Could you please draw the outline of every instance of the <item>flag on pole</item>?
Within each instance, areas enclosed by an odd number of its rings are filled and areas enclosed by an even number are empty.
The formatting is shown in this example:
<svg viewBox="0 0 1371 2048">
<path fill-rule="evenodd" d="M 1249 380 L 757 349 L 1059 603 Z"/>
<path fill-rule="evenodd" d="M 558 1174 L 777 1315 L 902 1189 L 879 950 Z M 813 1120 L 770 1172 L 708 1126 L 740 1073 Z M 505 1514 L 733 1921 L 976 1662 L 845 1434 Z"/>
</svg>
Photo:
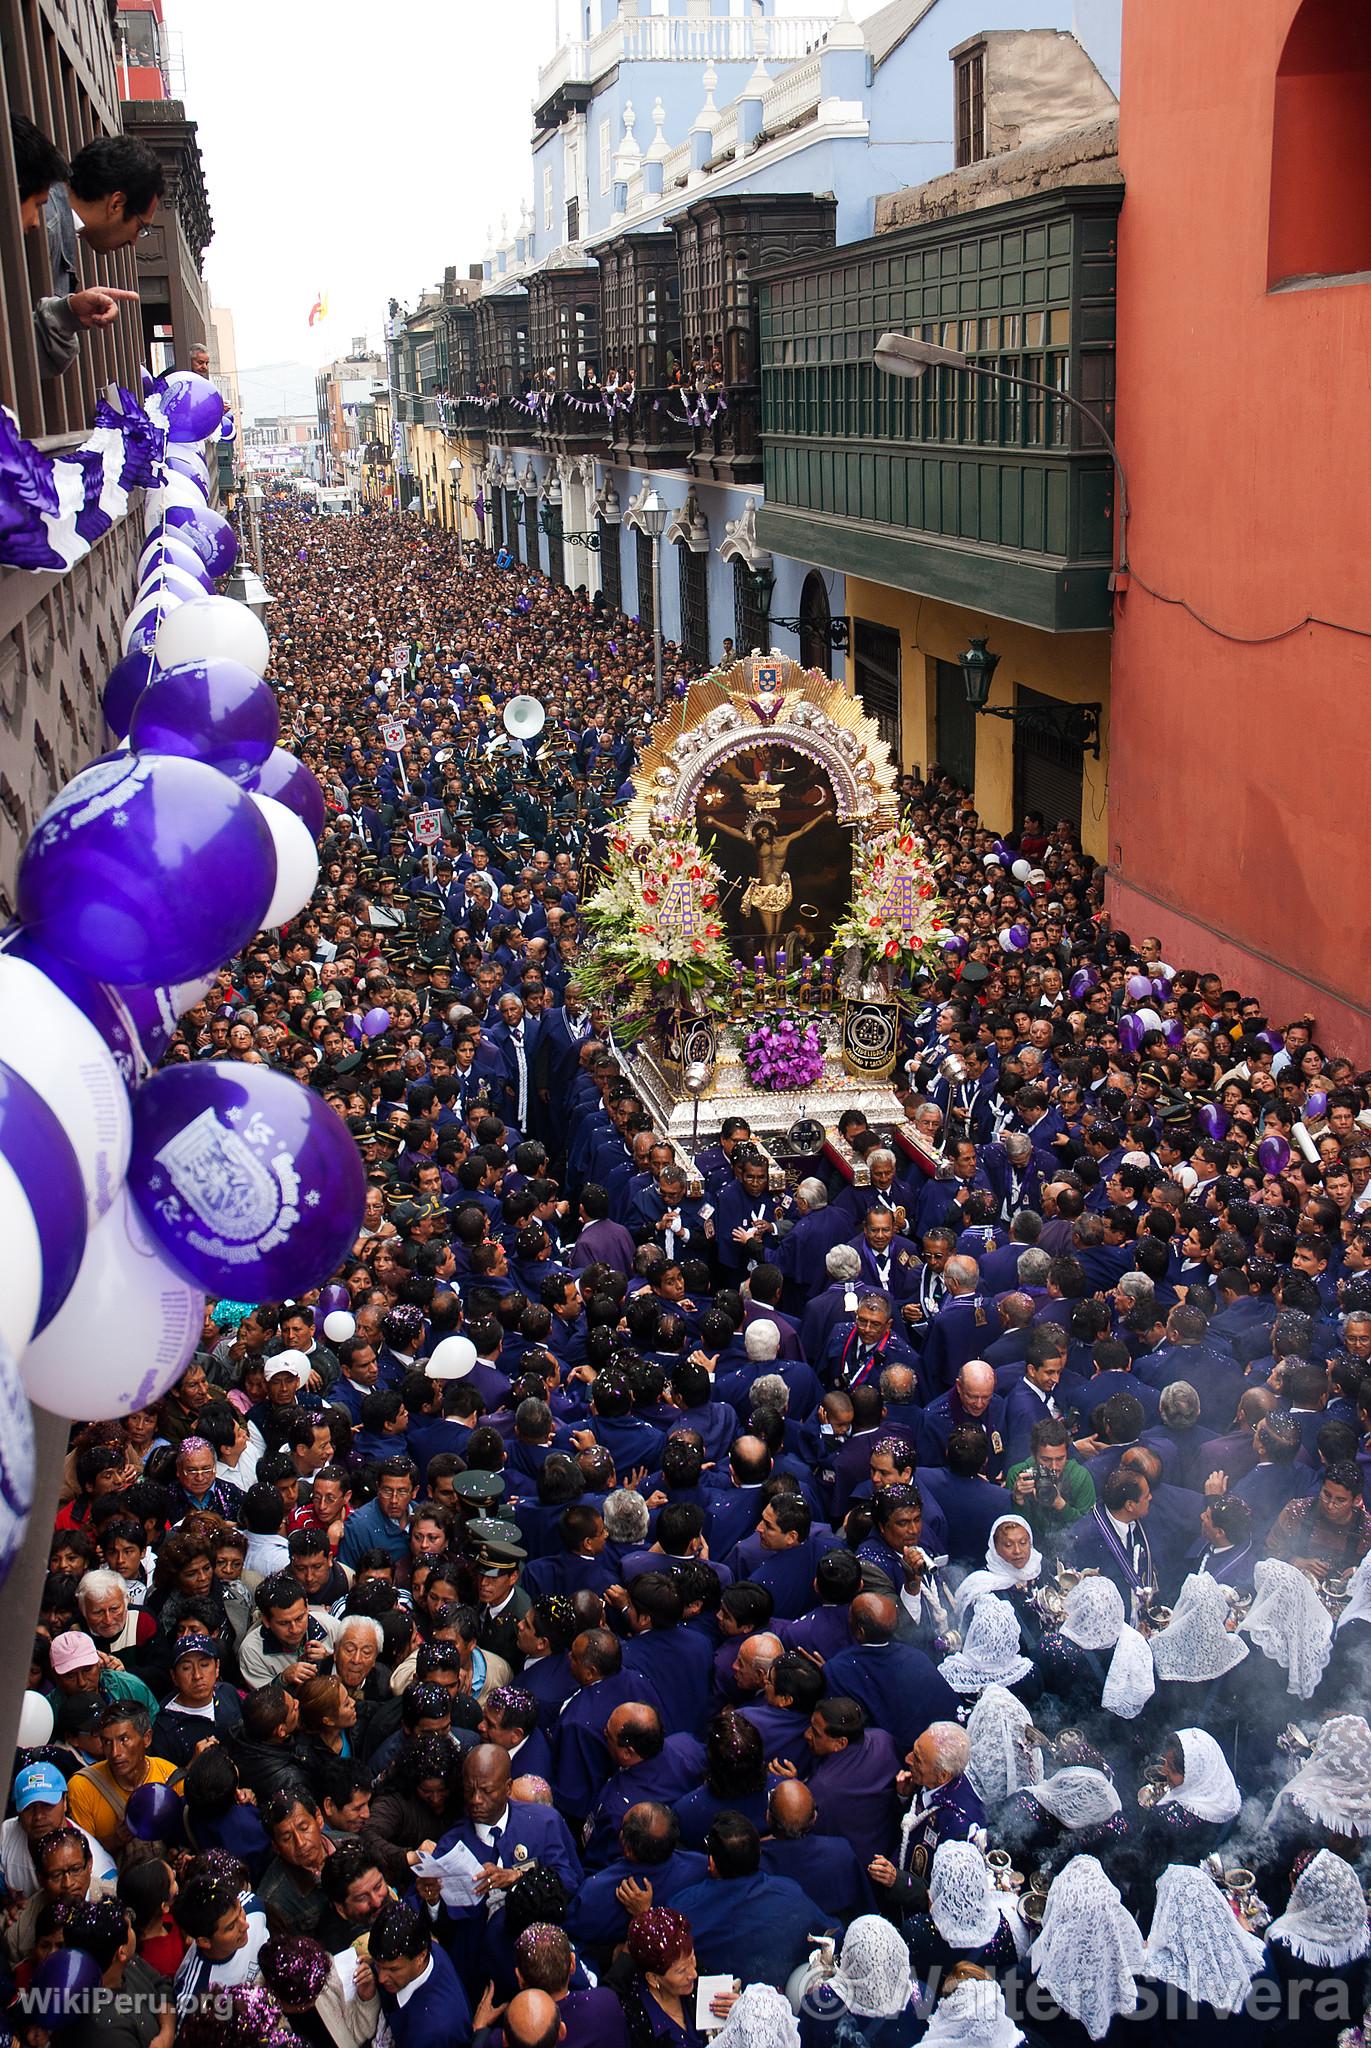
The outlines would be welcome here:
<svg viewBox="0 0 1371 2048">
<path fill-rule="evenodd" d="M 315 325 L 328 317 L 328 298 L 327 293 L 321 291 L 316 297 L 308 316 L 308 324 L 311 328 Z"/>
</svg>

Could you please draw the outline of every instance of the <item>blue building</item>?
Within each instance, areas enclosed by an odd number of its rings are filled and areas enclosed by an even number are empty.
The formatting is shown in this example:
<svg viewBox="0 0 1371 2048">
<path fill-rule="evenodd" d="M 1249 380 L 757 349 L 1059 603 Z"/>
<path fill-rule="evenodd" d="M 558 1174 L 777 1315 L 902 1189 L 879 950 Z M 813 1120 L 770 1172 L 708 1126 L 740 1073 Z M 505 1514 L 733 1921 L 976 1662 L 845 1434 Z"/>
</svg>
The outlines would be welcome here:
<svg viewBox="0 0 1371 2048">
<path fill-rule="evenodd" d="M 771 551 L 757 537 L 763 500 L 758 279 L 767 271 L 873 235 L 877 198 L 1114 108 L 1118 79 L 1121 0 L 893 0 L 857 23 L 847 1 L 825 14 L 776 15 L 774 0 L 563 0 L 573 31 L 538 74 L 531 196 L 486 256 L 475 304 L 423 308 L 423 371 L 397 394 L 397 425 L 442 426 L 449 439 L 453 513 L 484 540 L 650 619 L 654 600 L 644 506 L 664 502 L 669 517 L 661 547 L 661 628 L 696 661 L 718 659 L 726 637 L 740 649 L 774 643 L 823 668 L 847 642 L 845 575 Z M 985 36 L 1022 39 L 1021 62 L 998 62 L 993 93 L 980 54 Z M 817 324 L 808 355 L 829 361 Z M 443 463 L 430 456 L 437 503 Z"/>
</svg>

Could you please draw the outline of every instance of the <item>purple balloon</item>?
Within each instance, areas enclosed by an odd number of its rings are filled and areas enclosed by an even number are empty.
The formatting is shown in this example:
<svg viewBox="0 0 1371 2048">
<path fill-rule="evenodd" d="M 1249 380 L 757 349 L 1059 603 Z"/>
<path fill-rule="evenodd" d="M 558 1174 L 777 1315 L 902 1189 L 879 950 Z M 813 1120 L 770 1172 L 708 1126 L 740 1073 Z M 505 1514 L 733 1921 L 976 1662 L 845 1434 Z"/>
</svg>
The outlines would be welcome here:
<svg viewBox="0 0 1371 2048">
<path fill-rule="evenodd" d="M 324 794 L 317 778 L 309 768 L 286 750 L 277 746 L 254 777 L 243 785 L 255 792 L 279 800 L 303 820 L 314 839 L 318 839 L 324 828 L 326 813 Z"/>
<path fill-rule="evenodd" d="M 216 438 L 223 441 L 232 441 L 236 435 L 236 422 L 232 410 L 226 410 L 217 433 Z M 272 518 L 269 512 L 266 516 L 268 521 Z"/>
<path fill-rule="evenodd" d="M 1215 1141 L 1222 1139 L 1227 1132 L 1229 1121 L 1227 1114 L 1217 1104 L 1207 1103 L 1202 1105 L 1198 1113 L 1198 1121 L 1206 1136 Z"/>
<path fill-rule="evenodd" d="M 1327 1105 L 1327 1093 L 1321 1088 L 1311 1088 L 1306 1096 L 1305 1109 L 1306 1116 L 1320 1117 L 1325 1113 Z"/>
<path fill-rule="evenodd" d="M 383 1008 L 377 1007 L 366 1013 L 362 1020 L 362 1031 L 368 1039 L 379 1037 L 389 1029 L 391 1022 L 390 1014 Z"/>
<path fill-rule="evenodd" d="M 9 1067 L 0 1062 L 0 1156 L 13 1170 L 33 1215 L 40 1243 L 42 1270 L 37 1334 L 52 1320 L 74 1284 L 85 1248 L 87 1205 L 79 1165 L 74 1150 L 58 1118 L 41 1095 Z"/>
<path fill-rule="evenodd" d="M 203 456 L 192 447 L 172 444 L 169 449 L 166 460 L 168 469 L 189 479 L 207 491 L 209 480 L 208 467 Z"/>
<path fill-rule="evenodd" d="M 1022 950 L 1028 946 L 1030 934 L 1029 928 L 1021 923 L 1017 923 L 1009 927 L 1009 938 L 1015 950 Z"/>
<path fill-rule="evenodd" d="M 121 986 L 156 986 L 188 981 L 213 972 L 258 931 L 275 885 L 275 853 L 270 831 L 257 808 L 233 782 L 201 763 L 169 756 L 127 756 L 91 767 L 75 777 L 44 812 L 21 855 L 17 890 L 19 916 L 50 949 L 97 978 Z"/>
<path fill-rule="evenodd" d="M 1184 1026 L 1181 1020 L 1173 1018 L 1164 1022 L 1163 1029 L 1168 1047 L 1179 1048 L 1184 1042 Z"/>
<path fill-rule="evenodd" d="M 360 1044 L 362 1033 L 362 1027 L 360 1021 L 349 1015 L 343 1019 L 343 1029 L 346 1036 L 355 1044 Z"/>
<path fill-rule="evenodd" d="M 963 937 L 957 934 L 945 934 L 941 942 L 944 951 L 956 957 L 964 957 L 968 950 L 968 941 Z"/>
<path fill-rule="evenodd" d="M 170 1263 L 198 1287 L 239 1300 L 282 1300 L 321 1285 L 348 1253 L 362 1221 L 366 1177 L 359 1152 L 345 1124 L 322 1098 L 277 1071 L 227 1062 L 204 1061 L 169 1067 L 151 1077 L 135 1098 L 128 1189 L 146 1226 Z"/>
<path fill-rule="evenodd" d="M 194 507 L 171 505 L 165 510 L 164 523 L 167 530 L 187 539 L 212 576 L 216 578 L 226 575 L 233 567 L 237 554 L 236 538 L 229 522 L 208 506 Z"/>
<path fill-rule="evenodd" d="M 1097 970 L 1092 966 L 1083 966 L 1074 973 L 1069 984 L 1069 992 L 1074 1000 L 1082 1001 L 1098 983 L 1099 978 Z"/>
<path fill-rule="evenodd" d="M 148 613 L 133 629 L 129 637 L 128 650 L 129 654 L 150 654 L 164 615 L 159 609 Z"/>
<path fill-rule="evenodd" d="M 42 1997 L 42 2023 L 45 2031 L 59 2031 L 80 2019 L 88 2019 L 90 1996 L 103 1985 L 102 1971 L 95 1958 L 82 1949 L 64 1945 L 50 1952 L 38 1965 L 33 1976 L 33 1987 Z"/>
<path fill-rule="evenodd" d="M 1290 1159 L 1290 1147 L 1284 1138 L 1274 1134 L 1266 1137 L 1259 1144 L 1257 1154 L 1259 1163 L 1266 1174 L 1276 1176 L 1283 1172 Z"/>
<path fill-rule="evenodd" d="M 145 1783 L 137 1788 L 126 1801 L 125 1816 L 129 1831 L 137 1840 L 179 1843 L 182 1839 L 182 1823 L 183 1809 L 181 1797 L 166 1783 Z"/>
<path fill-rule="evenodd" d="M 259 769 L 269 757 L 279 733 L 279 713 L 274 691 L 251 670 L 224 658 L 173 665 L 161 671 L 136 704 L 129 729 L 129 738 L 136 753 L 185 755 L 236 778 Z"/>
<path fill-rule="evenodd" d="M 301 548 L 297 553 L 297 560 L 303 564 L 307 559 L 307 549 Z"/>
<path fill-rule="evenodd" d="M 1144 1033 L 1144 1028 L 1140 1020 L 1132 1014 L 1126 1014 L 1119 1020 L 1118 1035 L 1121 1047 L 1128 1054 L 1135 1054 L 1140 1047 Z"/>
<path fill-rule="evenodd" d="M 1142 974 L 1133 974 L 1128 979 L 1126 985 L 1128 996 L 1136 1002 L 1142 1002 L 1152 995 L 1152 984 L 1148 977 Z"/>
<path fill-rule="evenodd" d="M 139 558 L 139 578 L 146 578 L 159 566 L 174 567 L 180 573 L 194 580 L 205 594 L 213 593 L 214 581 L 202 558 L 188 540 L 181 539 L 174 532 L 159 530 L 147 540 Z"/>
<path fill-rule="evenodd" d="M 106 680 L 102 693 L 102 706 L 106 722 L 116 738 L 121 739 L 128 735 L 134 707 L 156 671 L 156 665 L 150 647 L 135 647 L 117 663 Z"/>
<path fill-rule="evenodd" d="M 1156 1000 L 1164 1002 L 1170 999 L 1172 991 L 1172 982 L 1170 978 L 1165 976 L 1153 977 L 1151 984 L 1151 991 Z"/>
<path fill-rule="evenodd" d="M 334 1281 L 321 1290 L 317 1309 L 325 1315 L 337 1311 L 350 1311 L 352 1305 L 348 1289 L 342 1284 Z"/>
<path fill-rule="evenodd" d="M 224 399 L 209 380 L 191 371 L 175 370 L 165 378 L 162 405 L 170 440 L 174 443 L 200 443 L 220 428 L 225 412 Z"/>
</svg>

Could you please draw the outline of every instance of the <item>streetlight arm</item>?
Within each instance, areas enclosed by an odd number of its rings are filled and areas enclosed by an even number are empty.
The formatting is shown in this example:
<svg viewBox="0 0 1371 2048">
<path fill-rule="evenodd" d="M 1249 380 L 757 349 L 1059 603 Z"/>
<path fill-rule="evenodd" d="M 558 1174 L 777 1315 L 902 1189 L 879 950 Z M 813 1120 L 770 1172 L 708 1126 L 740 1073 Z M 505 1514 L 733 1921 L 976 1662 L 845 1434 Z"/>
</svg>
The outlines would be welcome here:
<svg viewBox="0 0 1371 2048">
<path fill-rule="evenodd" d="M 881 335 L 872 358 L 875 367 L 891 377 L 919 381 L 929 368 L 946 367 L 1005 382 L 1043 394 L 1053 400 L 1071 407 L 1094 427 L 1110 455 L 1117 482 L 1118 517 L 1117 574 L 1128 574 L 1127 530 L 1129 507 L 1126 475 L 1117 446 L 1099 414 L 1069 392 L 1010 370 L 977 362 L 962 351 L 943 347 L 897 331 Z"/>
<path fill-rule="evenodd" d="M 1018 373 L 968 361 L 963 365 L 975 374 L 1008 382 L 1022 388 L 1042 393 L 1057 402 L 1068 405 L 1095 429 L 1111 457 L 1118 487 L 1118 571 L 1125 575 L 1128 569 L 1127 526 L 1129 511 L 1126 476 L 1117 445 L 1099 415 L 1077 397 L 1052 385 L 1023 376 Z"/>
</svg>

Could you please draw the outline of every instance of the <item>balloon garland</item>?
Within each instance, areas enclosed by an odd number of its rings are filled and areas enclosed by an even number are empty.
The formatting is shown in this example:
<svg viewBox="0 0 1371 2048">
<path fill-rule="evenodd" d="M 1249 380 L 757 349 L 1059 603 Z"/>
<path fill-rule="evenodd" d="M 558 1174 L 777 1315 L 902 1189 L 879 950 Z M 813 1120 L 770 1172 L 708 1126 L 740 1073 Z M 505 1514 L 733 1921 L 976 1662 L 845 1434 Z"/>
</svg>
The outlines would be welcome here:
<svg viewBox="0 0 1371 2048">
<path fill-rule="evenodd" d="M 205 378 L 177 371 L 98 407 L 92 436 L 75 451 L 50 458 L 20 436 L 14 418 L 0 410 L 0 563 L 37 570 L 69 569 L 145 489 L 140 583 L 101 702 L 121 748 L 78 771 L 46 808 L 19 857 L 18 922 L 0 936 L 0 1230 L 6 1245 L 6 1287 L 0 1294 L 0 1586 L 20 1550 L 34 1496 L 32 1400 L 66 1419 L 114 1419 L 160 1398 L 181 1374 L 199 1339 L 207 1295 L 265 1299 L 299 1295 L 324 1283 L 346 1255 L 362 1219 L 363 1166 L 343 1124 L 309 1089 L 273 1070 L 214 1061 L 154 1072 L 182 1013 L 203 998 L 215 974 L 257 934 L 299 915 L 316 888 L 324 796 L 312 773 L 281 746 L 266 631 L 250 609 L 214 590 L 237 556 L 232 526 L 208 505 L 209 470 L 201 447 L 234 433 L 220 395 Z"/>
</svg>

